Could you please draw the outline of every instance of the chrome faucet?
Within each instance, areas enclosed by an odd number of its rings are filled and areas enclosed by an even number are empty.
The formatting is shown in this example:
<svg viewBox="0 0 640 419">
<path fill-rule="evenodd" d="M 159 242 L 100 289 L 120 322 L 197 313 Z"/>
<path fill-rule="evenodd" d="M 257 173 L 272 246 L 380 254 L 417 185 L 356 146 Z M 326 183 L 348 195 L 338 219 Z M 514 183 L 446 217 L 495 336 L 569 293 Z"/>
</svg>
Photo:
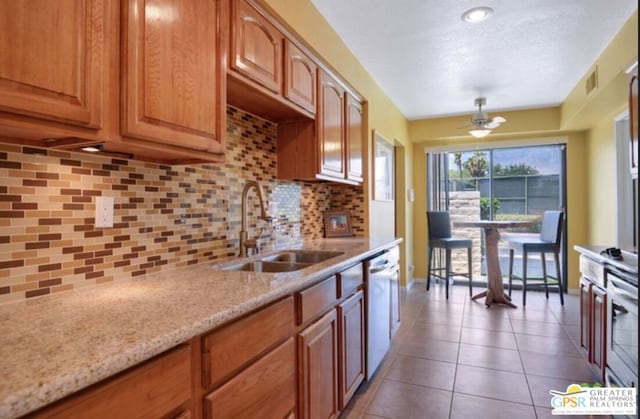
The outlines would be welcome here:
<svg viewBox="0 0 640 419">
<path fill-rule="evenodd" d="M 247 257 L 249 254 L 249 249 L 253 249 L 257 253 L 259 250 L 258 245 L 258 241 L 262 235 L 264 229 L 261 229 L 260 235 L 254 239 L 249 239 L 247 231 L 247 215 L 246 211 L 248 192 L 251 187 L 255 188 L 258 194 L 261 210 L 260 216 L 258 218 L 270 223 L 272 218 L 267 215 L 266 204 L 263 191 L 259 184 L 255 181 L 248 181 L 244 186 L 242 193 L 242 201 L 241 206 L 242 218 L 240 236 L 240 246 L 239 256 L 243 256 Z"/>
</svg>

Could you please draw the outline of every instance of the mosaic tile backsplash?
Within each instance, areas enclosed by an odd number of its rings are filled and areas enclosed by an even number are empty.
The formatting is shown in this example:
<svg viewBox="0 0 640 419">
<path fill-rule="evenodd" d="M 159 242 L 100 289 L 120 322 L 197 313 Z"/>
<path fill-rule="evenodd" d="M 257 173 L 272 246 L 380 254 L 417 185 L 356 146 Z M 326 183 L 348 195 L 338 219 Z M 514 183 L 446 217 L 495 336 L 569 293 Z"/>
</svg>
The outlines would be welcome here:
<svg viewBox="0 0 640 419">
<path fill-rule="evenodd" d="M 355 236 L 364 234 L 363 187 L 324 183 L 276 181 L 276 125 L 229 106 L 227 133 L 228 146 L 226 163 L 183 166 L 171 166 L 70 152 L 0 144 L 0 304 L 173 268 L 217 260 L 237 254 L 241 217 L 241 192 L 246 180 L 258 180 L 264 189 L 273 221 L 268 223 L 257 219 L 259 204 L 254 190 L 249 191 L 248 219 L 249 237 L 255 237 L 262 232 L 261 244 L 264 249 L 285 248 L 306 239 L 321 238 L 323 234 L 323 211 L 350 209 Z M 94 228 L 95 196 L 114 196 L 114 228 Z"/>
</svg>

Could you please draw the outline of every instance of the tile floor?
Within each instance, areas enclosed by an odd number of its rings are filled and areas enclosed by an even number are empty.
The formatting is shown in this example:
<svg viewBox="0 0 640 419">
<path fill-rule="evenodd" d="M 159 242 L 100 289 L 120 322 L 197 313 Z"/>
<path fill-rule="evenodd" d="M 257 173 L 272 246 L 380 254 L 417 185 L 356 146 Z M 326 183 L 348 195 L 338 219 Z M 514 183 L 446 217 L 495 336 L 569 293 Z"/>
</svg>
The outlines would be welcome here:
<svg viewBox="0 0 640 419">
<path fill-rule="evenodd" d="M 426 292 L 424 283 L 417 282 L 409 291 L 403 291 L 401 327 L 392 344 L 391 350 L 371 381 L 363 383 L 343 414 L 342 418 L 436 419 L 491 418 L 552 418 L 551 411 L 549 389 L 563 391 L 572 383 L 595 382 L 579 347 L 579 296 L 565 295 L 565 305 L 561 307 L 558 294 L 552 292 L 547 301 L 543 292 L 527 291 L 527 306 L 522 308 L 522 294 L 514 290 L 513 301 L 519 307 L 515 309 L 500 305 L 485 308 L 483 299 L 471 301 L 466 286 L 452 286 L 449 300 L 445 299 L 444 286 L 435 284 Z M 474 288 L 474 293 L 482 290 Z"/>
</svg>

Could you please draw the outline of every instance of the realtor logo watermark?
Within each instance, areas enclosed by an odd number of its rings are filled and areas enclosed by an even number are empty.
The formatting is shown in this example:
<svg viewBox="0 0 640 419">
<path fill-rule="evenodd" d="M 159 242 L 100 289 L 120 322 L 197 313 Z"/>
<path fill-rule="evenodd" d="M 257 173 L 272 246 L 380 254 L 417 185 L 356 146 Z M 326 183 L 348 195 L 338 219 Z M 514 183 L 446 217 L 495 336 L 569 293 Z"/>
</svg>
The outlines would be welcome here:
<svg viewBox="0 0 640 419">
<path fill-rule="evenodd" d="M 583 387 L 578 384 L 570 384 L 565 392 L 550 390 L 551 397 L 552 415 L 634 415 L 637 413 L 636 398 L 636 388 Z"/>
</svg>

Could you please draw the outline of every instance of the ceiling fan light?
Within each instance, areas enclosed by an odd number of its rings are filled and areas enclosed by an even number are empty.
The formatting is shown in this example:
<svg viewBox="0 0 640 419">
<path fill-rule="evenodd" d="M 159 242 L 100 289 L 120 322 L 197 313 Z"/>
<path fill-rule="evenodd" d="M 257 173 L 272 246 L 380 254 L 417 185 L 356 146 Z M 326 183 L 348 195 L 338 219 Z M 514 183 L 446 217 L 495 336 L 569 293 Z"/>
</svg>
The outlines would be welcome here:
<svg viewBox="0 0 640 419">
<path fill-rule="evenodd" d="M 475 7 L 464 12 L 462 16 L 462 20 L 466 22 L 473 23 L 478 23 L 483 21 L 489 18 L 493 13 L 493 9 L 489 7 Z"/>
<path fill-rule="evenodd" d="M 482 138 L 486 136 L 491 133 L 491 130 L 489 129 L 483 128 L 479 128 L 477 129 L 473 129 L 469 131 L 469 134 L 476 138 Z"/>
</svg>

